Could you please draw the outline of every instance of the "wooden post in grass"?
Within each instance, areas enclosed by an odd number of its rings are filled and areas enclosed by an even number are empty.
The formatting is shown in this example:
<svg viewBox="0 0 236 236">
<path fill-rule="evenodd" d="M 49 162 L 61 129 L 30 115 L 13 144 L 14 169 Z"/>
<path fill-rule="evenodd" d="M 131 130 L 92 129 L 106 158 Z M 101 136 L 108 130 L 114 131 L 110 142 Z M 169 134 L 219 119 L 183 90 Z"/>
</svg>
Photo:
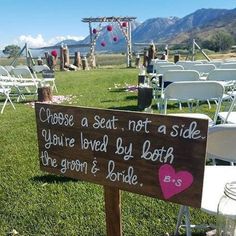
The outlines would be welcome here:
<svg viewBox="0 0 236 236">
<path fill-rule="evenodd" d="M 122 236 L 121 216 L 121 203 L 120 190 L 117 188 L 112 187 L 104 186 L 105 210 L 106 216 L 107 236 Z"/>
<path fill-rule="evenodd" d="M 49 85 L 48 87 L 44 87 L 38 88 L 38 101 L 41 102 L 52 101 L 52 89 Z"/>
</svg>

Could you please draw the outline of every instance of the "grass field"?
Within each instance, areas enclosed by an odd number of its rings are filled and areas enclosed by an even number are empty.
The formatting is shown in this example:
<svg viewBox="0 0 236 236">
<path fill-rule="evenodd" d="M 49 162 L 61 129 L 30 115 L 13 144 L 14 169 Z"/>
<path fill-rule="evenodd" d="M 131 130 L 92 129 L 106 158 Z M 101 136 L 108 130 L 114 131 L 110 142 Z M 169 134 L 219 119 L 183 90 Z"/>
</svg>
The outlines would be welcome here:
<svg viewBox="0 0 236 236">
<path fill-rule="evenodd" d="M 106 235 L 103 190 L 102 186 L 81 181 L 77 181 L 45 173 L 39 170 L 39 164 L 36 131 L 35 112 L 31 105 L 26 102 L 16 103 L 16 111 L 9 104 L 5 109 L 4 114 L 0 115 L 0 232 L 0 236 L 9 235 L 14 229 L 22 236 L 56 235 L 61 236 L 102 236 Z M 137 111 L 137 92 L 127 92 L 124 88 L 128 85 L 137 85 L 138 69 L 117 68 L 113 69 L 106 68 L 87 71 L 67 72 L 56 72 L 56 82 L 59 91 L 58 95 L 73 96 L 71 100 L 63 103 L 72 105 Z M 122 214 L 123 236 L 163 236 L 174 231 L 179 205 L 143 196 L 122 191 Z M 194 223 L 215 223 L 215 218 L 207 215 L 196 209 L 191 208 L 191 218 Z M 153 102 L 153 112 L 157 113 L 156 107 Z M 198 231 L 195 235 L 205 235 Z M 26 99 L 30 101 L 31 97 Z"/>
</svg>

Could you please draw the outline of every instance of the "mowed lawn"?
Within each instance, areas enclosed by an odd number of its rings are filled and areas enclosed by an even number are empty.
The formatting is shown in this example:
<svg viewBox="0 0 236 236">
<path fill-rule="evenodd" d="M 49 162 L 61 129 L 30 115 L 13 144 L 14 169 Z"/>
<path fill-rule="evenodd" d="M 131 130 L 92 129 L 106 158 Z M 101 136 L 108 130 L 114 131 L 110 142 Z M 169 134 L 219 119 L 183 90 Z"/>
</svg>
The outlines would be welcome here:
<svg viewBox="0 0 236 236">
<path fill-rule="evenodd" d="M 33 98 L 29 97 L 26 102 L 15 103 L 16 111 L 8 104 L 3 114 L 0 117 L 0 235 L 7 235 L 15 229 L 19 235 L 30 236 L 37 235 L 102 236 L 106 235 L 103 187 L 83 181 L 79 181 L 57 176 L 40 171 L 39 164 L 36 130 L 35 112 L 31 104 L 26 103 Z M 56 72 L 56 82 L 59 93 L 54 95 L 71 96 L 71 100 L 63 103 L 70 105 L 114 109 L 137 111 L 137 92 L 126 92 L 127 85 L 137 86 L 138 69 L 117 68 L 115 69 L 99 69 L 87 71 L 67 72 Z M 122 191 L 121 200 L 123 236 L 159 236 L 173 233 L 175 227 L 179 205 L 140 195 Z M 203 213 L 197 209 L 191 208 L 191 220 L 194 224 L 203 223 L 214 223 L 216 219 Z M 157 113 L 156 107 L 153 101 L 153 110 Z M 200 231 L 194 235 L 205 235 Z"/>
</svg>

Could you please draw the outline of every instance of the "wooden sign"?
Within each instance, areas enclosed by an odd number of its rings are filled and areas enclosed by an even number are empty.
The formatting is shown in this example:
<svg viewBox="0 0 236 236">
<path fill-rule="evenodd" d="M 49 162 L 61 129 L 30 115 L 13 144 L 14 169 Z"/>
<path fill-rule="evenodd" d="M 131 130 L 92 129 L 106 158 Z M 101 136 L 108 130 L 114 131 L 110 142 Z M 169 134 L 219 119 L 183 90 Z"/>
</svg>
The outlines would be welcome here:
<svg viewBox="0 0 236 236">
<path fill-rule="evenodd" d="M 37 129 L 39 148 L 39 156 L 41 169 L 45 171 L 95 183 L 164 200 L 200 208 L 202 191 L 208 124 L 207 120 L 141 113 L 99 109 L 44 104 L 36 103 L 36 111 Z"/>
</svg>

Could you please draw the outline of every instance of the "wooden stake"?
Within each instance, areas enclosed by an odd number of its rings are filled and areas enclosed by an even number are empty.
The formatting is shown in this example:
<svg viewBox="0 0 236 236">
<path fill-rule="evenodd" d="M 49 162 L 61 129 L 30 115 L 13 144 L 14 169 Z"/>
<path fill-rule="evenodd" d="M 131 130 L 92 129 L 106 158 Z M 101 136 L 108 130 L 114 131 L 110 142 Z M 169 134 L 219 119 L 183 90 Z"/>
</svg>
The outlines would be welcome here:
<svg viewBox="0 0 236 236">
<path fill-rule="evenodd" d="M 121 203 L 120 190 L 117 188 L 112 187 L 104 186 L 105 207 L 106 216 L 106 220 L 107 236 L 122 236 L 121 216 Z"/>
</svg>

